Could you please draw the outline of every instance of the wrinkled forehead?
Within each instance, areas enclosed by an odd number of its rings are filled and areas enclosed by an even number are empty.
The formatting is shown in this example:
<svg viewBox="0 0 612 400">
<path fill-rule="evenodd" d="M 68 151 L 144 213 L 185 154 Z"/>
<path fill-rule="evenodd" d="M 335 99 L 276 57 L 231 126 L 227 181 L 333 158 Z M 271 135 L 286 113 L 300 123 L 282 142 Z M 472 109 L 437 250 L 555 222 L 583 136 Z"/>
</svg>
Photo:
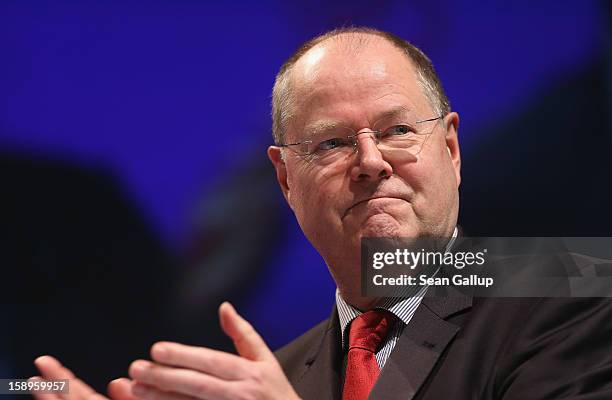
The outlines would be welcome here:
<svg viewBox="0 0 612 400">
<path fill-rule="evenodd" d="M 425 114 L 430 107 L 417 81 L 412 63 L 404 53 L 386 40 L 370 35 L 368 39 L 359 41 L 353 38 L 337 39 L 330 39 L 312 48 L 295 64 L 291 78 L 294 106 L 294 111 L 291 125 L 298 129 L 321 118 L 330 119 L 358 119 L 344 122 L 357 125 L 377 119 L 380 115 L 401 107 Z"/>
</svg>

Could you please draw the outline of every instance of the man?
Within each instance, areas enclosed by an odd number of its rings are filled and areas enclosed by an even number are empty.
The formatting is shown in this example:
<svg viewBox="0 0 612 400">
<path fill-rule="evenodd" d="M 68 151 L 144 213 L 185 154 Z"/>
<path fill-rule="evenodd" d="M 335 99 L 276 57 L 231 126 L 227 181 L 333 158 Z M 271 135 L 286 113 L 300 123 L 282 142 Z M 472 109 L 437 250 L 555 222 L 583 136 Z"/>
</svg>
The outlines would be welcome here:
<svg viewBox="0 0 612 400">
<path fill-rule="evenodd" d="M 273 127 L 276 144 L 268 149 L 282 192 L 308 239 L 322 255 L 337 285 L 336 306 L 328 319 L 273 355 L 253 328 L 227 303 L 219 307 L 222 329 L 233 339 L 239 356 L 167 342 L 154 344 L 151 353 L 154 362 L 139 360 L 131 365 L 128 378 L 112 382 L 108 390 L 114 399 L 297 399 L 458 399 L 549 399 L 553 398 L 594 399 L 612 398 L 612 351 L 605 351 L 612 330 L 611 305 L 605 300 L 517 299 L 480 299 L 458 292 L 452 297 L 423 297 L 423 292 L 404 298 L 378 298 L 361 296 L 360 247 L 363 237 L 438 237 L 451 242 L 456 235 L 461 162 L 457 135 L 458 115 L 450 111 L 448 101 L 427 57 L 408 43 L 384 32 L 352 28 L 330 32 L 305 44 L 282 67 L 275 84 L 273 98 Z M 36 361 L 44 379 L 54 379 L 72 376 L 56 360 L 45 356 Z M 72 384 L 75 395 L 93 395 L 84 383 Z"/>
</svg>

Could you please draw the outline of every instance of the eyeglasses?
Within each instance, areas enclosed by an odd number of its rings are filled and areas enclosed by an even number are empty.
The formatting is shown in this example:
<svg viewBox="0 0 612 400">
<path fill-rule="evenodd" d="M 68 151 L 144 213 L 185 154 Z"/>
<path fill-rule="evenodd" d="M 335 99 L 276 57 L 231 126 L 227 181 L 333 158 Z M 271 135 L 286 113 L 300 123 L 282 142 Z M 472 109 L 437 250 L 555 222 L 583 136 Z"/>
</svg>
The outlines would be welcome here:
<svg viewBox="0 0 612 400">
<path fill-rule="evenodd" d="M 334 161 L 344 156 L 349 156 L 358 150 L 358 135 L 368 134 L 376 143 L 380 151 L 390 151 L 404 150 L 415 156 L 420 152 L 427 138 L 433 131 L 438 121 L 442 119 L 442 115 L 426 119 L 419 119 L 413 116 L 405 115 L 401 122 L 397 121 L 388 122 L 383 125 L 384 129 L 355 132 L 352 128 L 344 126 L 332 126 L 327 133 L 316 134 L 310 139 L 294 143 L 282 144 L 278 147 L 288 148 L 308 160 L 318 160 L 326 162 Z"/>
</svg>

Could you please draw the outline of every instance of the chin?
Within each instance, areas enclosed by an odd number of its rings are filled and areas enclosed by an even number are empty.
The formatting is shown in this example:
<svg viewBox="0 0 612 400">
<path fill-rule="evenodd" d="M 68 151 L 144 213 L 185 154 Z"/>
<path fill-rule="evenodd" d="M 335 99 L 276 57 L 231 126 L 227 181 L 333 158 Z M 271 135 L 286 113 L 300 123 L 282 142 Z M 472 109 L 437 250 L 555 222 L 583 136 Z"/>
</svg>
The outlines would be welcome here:
<svg viewBox="0 0 612 400">
<path fill-rule="evenodd" d="M 363 223 L 360 229 L 360 237 L 413 237 L 418 233 L 411 227 L 405 226 L 389 215 L 385 214 L 381 214 L 379 215 L 371 216 Z"/>
</svg>

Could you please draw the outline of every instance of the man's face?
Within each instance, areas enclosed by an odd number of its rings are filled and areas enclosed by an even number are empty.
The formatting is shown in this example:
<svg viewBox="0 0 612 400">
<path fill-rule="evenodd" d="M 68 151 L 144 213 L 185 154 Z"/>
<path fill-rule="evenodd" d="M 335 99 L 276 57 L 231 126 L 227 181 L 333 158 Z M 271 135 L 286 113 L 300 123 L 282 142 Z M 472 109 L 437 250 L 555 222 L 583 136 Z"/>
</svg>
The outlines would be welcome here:
<svg viewBox="0 0 612 400">
<path fill-rule="evenodd" d="M 357 135 L 357 152 L 327 164 L 301 156 L 288 149 L 283 149 L 284 162 L 279 148 L 272 146 L 268 153 L 276 168 L 278 179 L 286 198 L 306 236 L 325 259 L 337 282 L 345 274 L 355 274 L 359 261 L 361 237 L 385 237 L 450 236 L 456 224 L 458 209 L 458 188 L 460 181 L 460 160 L 456 131 L 458 116 L 452 113 L 429 125 L 434 128 L 417 155 L 381 152 L 370 134 Z M 421 90 L 410 61 L 396 47 L 373 36 L 369 43 L 349 52 L 347 45 L 330 40 L 313 48 L 300 59 L 292 72 L 295 112 L 286 129 L 286 143 L 300 142 L 317 134 L 317 127 L 339 125 L 350 127 L 356 132 L 375 129 L 390 111 L 405 110 L 423 120 L 437 116 Z"/>
</svg>

